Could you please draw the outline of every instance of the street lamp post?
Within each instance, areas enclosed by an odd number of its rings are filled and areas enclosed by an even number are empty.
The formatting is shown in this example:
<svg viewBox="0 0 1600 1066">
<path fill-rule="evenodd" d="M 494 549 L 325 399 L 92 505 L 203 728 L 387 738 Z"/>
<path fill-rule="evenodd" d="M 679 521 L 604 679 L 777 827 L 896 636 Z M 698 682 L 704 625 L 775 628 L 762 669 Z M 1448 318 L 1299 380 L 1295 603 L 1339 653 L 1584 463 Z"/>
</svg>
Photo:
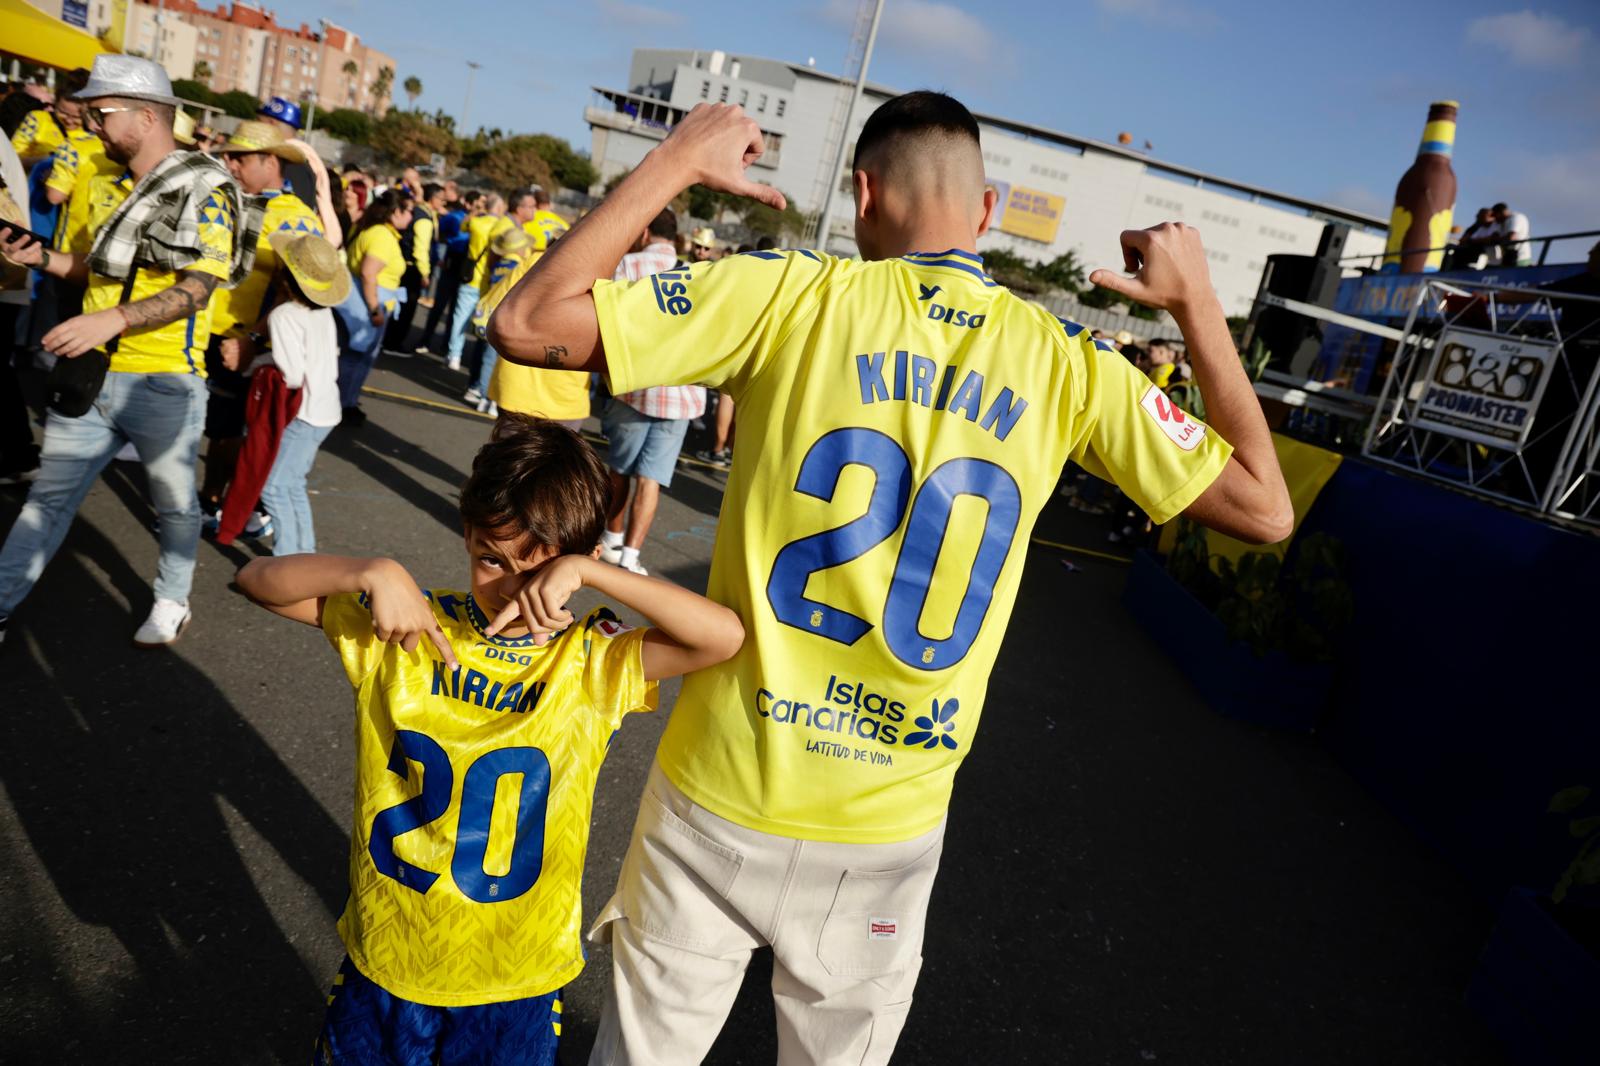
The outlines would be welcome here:
<svg viewBox="0 0 1600 1066">
<path fill-rule="evenodd" d="M 861 99 L 883 8 L 883 0 L 877 0 L 873 13 L 860 69 L 855 82 L 843 125 L 840 131 L 839 142 L 818 218 L 818 248 L 826 252 L 830 234 L 830 217 L 841 170 L 844 166 L 845 155 L 854 115 Z"/>
<path fill-rule="evenodd" d="M 460 134 L 464 136 L 467 130 L 474 76 L 476 72 L 480 67 L 480 63 L 468 60 L 466 65 L 470 68 L 463 108 Z"/>
</svg>

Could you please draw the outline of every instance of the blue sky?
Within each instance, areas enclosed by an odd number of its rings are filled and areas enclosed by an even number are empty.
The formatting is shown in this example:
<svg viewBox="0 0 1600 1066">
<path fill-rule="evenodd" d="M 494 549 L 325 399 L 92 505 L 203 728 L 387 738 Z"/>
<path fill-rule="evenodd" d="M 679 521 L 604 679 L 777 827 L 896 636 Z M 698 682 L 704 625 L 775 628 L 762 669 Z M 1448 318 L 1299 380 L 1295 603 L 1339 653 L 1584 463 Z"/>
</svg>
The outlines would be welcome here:
<svg viewBox="0 0 1600 1066">
<path fill-rule="evenodd" d="M 1449 97 L 1462 102 L 1455 166 L 1459 183 L 1457 218 L 1501 198 L 1529 213 L 1535 235 L 1600 227 L 1600 4 L 1575 0 L 1524 8 L 1514 0 L 1484 0 L 1258 4 L 1203 0 L 888 0 L 870 80 L 898 88 L 942 87 L 980 110 L 1108 141 L 1124 129 L 1154 145 L 1153 157 L 1293 194 L 1386 215 L 1395 183 L 1414 155 L 1430 100 Z M 592 85 L 625 88 L 630 51 L 637 46 L 709 48 L 805 62 L 836 72 L 843 64 L 856 1 L 593 0 L 560 4 L 505 0 L 281 0 L 272 6 L 290 24 L 325 14 L 398 59 L 397 83 L 415 73 L 426 86 L 418 106 L 462 114 L 468 59 L 478 63 L 469 124 L 558 134 L 587 150 L 590 136 L 581 116 Z"/>
</svg>

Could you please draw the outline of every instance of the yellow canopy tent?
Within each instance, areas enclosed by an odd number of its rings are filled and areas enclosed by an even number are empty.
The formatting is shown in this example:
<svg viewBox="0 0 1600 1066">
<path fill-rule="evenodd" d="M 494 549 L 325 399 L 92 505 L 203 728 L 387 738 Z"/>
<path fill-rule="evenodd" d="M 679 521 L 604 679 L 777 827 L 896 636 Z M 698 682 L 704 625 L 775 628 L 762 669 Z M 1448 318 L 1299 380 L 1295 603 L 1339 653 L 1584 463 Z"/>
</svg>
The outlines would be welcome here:
<svg viewBox="0 0 1600 1066">
<path fill-rule="evenodd" d="M 23 0 L 0 0 L 0 52 L 17 56 L 25 61 L 62 69 L 89 68 L 92 64 L 94 57 L 109 50 L 97 37 L 51 17 Z"/>
</svg>

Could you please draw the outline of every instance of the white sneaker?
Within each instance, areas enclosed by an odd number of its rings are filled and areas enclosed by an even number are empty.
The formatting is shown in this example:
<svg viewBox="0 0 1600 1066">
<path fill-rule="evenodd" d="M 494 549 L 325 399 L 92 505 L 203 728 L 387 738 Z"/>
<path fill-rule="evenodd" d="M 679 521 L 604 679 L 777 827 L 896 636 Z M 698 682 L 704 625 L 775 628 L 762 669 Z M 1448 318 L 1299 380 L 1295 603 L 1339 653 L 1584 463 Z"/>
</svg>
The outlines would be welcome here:
<svg viewBox="0 0 1600 1066">
<path fill-rule="evenodd" d="M 487 409 L 486 413 L 492 418 L 498 418 L 499 410 L 497 403 L 491 399 L 487 403 Z"/>
<path fill-rule="evenodd" d="M 641 576 L 648 576 L 648 570 L 644 567 L 636 560 L 630 563 L 621 562 L 619 551 L 619 558 L 617 565 L 624 569 Z"/>
<path fill-rule="evenodd" d="M 462 366 L 460 359 L 448 359 L 446 365 L 447 369 L 454 371 L 462 371 Z"/>
<path fill-rule="evenodd" d="M 159 597 L 155 602 L 149 615 L 134 636 L 133 641 L 136 646 L 150 648 L 165 646 L 175 642 L 193 618 L 188 604 Z"/>
<path fill-rule="evenodd" d="M 471 404 L 477 404 L 484 398 L 483 395 L 477 387 L 474 385 L 468 388 L 464 393 L 462 398 L 464 402 Z"/>
<path fill-rule="evenodd" d="M 253 511 L 242 532 L 243 536 L 259 539 L 270 536 L 274 529 L 271 516 L 263 511 Z"/>
<path fill-rule="evenodd" d="M 614 565 L 620 565 L 622 556 L 622 545 L 613 546 L 602 544 L 601 548 L 600 557 L 601 561 Z"/>
<path fill-rule="evenodd" d="M 126 462 L 139 462 L 139 455 L 137 449 L 133 443 L 128 442 L 123 445 L 114 458 L 115 461 Z"/>
</svg>

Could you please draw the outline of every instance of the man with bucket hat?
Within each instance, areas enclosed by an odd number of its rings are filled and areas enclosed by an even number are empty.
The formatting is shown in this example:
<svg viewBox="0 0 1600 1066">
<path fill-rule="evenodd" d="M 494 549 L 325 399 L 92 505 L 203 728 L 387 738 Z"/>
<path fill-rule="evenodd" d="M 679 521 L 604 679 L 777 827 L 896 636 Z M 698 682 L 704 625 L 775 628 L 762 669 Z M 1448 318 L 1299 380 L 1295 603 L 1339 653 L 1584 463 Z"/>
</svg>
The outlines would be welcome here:
<svg viewBox="0 0 1600 1066">
<path fill-rule="evenodd" d="M 259 198 L 263 205 L 263 219 L 252 271 L 234 289 L 217 292 L 212 304 L 212 337 L 206 353 L 209 395 L 205 428 L 208 441 L 205 476 L 200 493 L 206 529 L 214 529 L 217 506 L 232 476 L 245 433 L 245 405 L 250 388 L 246 372 L 267 332 L 265 317 L 271 306 L 268 297 L 280 261 L 269 240 L 274 233 L 310 233 L 324 236 L 323 224 L 313 209 L 294 193 L 285 190 L 285 167 L 306 161 L 302 150 L 287 140 L 277 125 L 262 121 L 244 121 L 216 152 L 246 195 Z M 247 536 L 265 535 L 271 527 L 263 520 L 246 529 Z"/>
<path fill-rule="evenodd" d="M 38 477 L 0 552 L 0 632 L 56 552 L 87 490 L 125 442 L 133 443 L 144 465 L 160 526 L 154 607 L 133 640 L 151 648 L 175 641 L 191 617 L 188 602 L 201 526 L 193 473 L 206 402 L 203 358 L 210 331 L 210 300 L 216 288 L 240 282 L 252 268 L 260 210 L 248 206 L 222 164 L 201 153 L 177 150 L 172 134 L 176 99 L 165 71 L 154 62 L 131 56 L 101 55 L 83 91 L 86 123 L 100 134 L 108 158 L 125 164 L 125 174 L 94 178 L 90 192 L 91 249 L 86 255 L 51 251 L 27 240 L 0 240 L 0 255 L 49 275 L 87 285 L 82 313 L 51 329 L 41 343 L 57 357 Z"/>
</svg>

